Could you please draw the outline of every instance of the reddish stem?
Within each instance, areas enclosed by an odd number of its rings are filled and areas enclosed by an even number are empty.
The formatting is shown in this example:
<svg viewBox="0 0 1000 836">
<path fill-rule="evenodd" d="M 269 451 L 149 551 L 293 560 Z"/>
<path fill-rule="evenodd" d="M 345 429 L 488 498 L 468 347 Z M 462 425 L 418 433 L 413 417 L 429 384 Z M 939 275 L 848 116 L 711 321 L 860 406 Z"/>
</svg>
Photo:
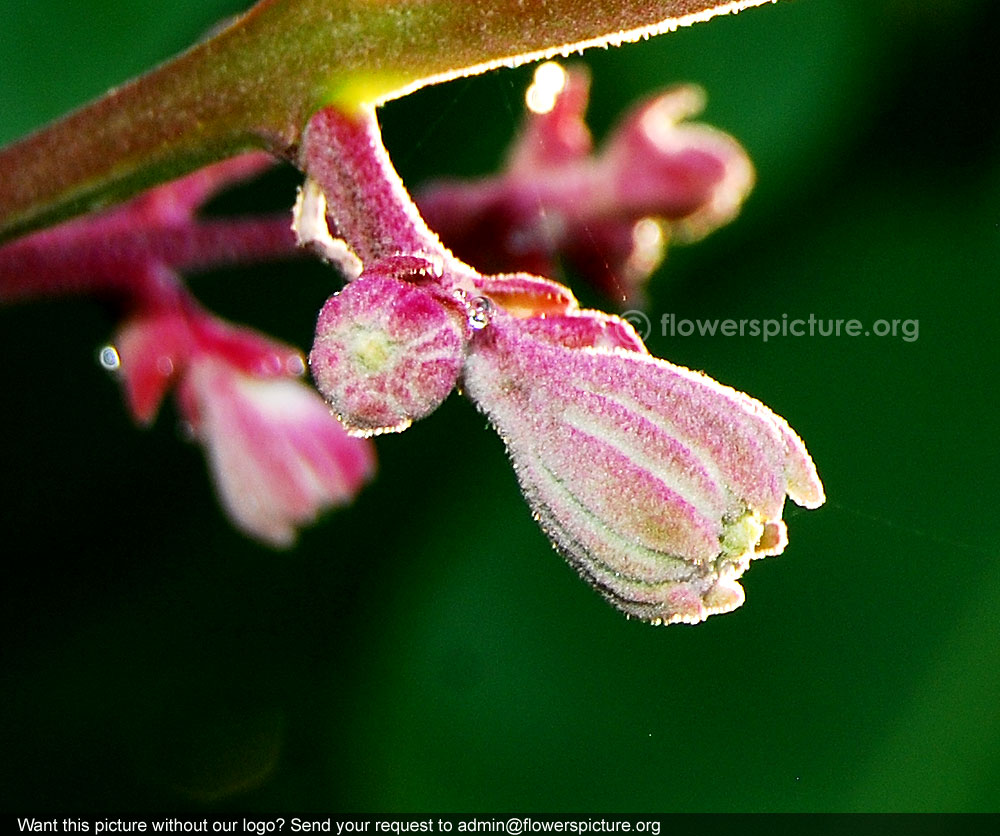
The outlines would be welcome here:
<svg viewBox="0 0 1000 836">
<path fill-rule="evenodd" d="M 286 216 L 238 219 L 220 219 L 159 226 L 125 225 L 116 213 L 106 217 L 82 219 L 31 235 L 0 248 L 0 304 L 70 294 L 104 294 L 132 299 L 158 294 L 150 285 L 158 271 L 153 266 L 169 270 L 188 271 L 292 256 L 298 251 Z"/>
</svg>

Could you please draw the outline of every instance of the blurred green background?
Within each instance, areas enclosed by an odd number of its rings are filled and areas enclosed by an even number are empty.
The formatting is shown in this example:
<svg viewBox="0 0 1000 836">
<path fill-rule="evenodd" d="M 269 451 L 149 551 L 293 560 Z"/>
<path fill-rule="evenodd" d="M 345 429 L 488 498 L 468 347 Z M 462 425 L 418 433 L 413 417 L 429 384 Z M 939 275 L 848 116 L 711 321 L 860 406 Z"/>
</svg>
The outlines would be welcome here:
<svg viewBox="0 0 1000 836">
<path fill-rule="evenodd" d="M 593 52 L 593 125 L 601 134 L 636 97 L 679 80 L 702 83 L 710 96 L 706 118 L 743 141 L 757 165 L 759 184 L 738 221 L 698 245 L 674 248 L 651 286 L 649 313 L 682 317 L 920 319 L 919 338 L 649 338 L 651 351 L 751 393 L 785 416 L 808 442 L 830 497 L 819 512 L 788 511 L 790 548 L 748 571 L 744 608 L 696 627 L 654 628 L 625 620 L 574 575 L 535 527 L 498 440 L 471 406 L 457 398 L 399 437 L 379 438 L 380 475 L 352 506 L 307 531 L 294 551 L 273 554 L 235 534 L 216 507 L 198 449 L 184 442 L 169 409 L 149 431 L 135 430 L 95 358 L 114 321 L 93 301 L 69 300 L 0 310 L 2 601 L 0 605 L 0 808 L 6 811 L 257 810 L 484 813 L 857 810 L 997 810 L 1000 806 L 1000 568 L 995 551 L 998 494 L 996 282 L 1000 274 L 1000 116 L 996 54 L 1000 7 L 989 0 L 791 0 L 617 50 Z M 239 0 L 0 0 L 0 142 L 9 141 L 186 46 L 215 20 L 244 6 Z M 482 174 L 495 167 L 520 115 L 528 68 L 426 90 L 383 110 L 387 141 L 402 175 L 414 185 L 435 174 Z M 316 312 L 338 279 L 318 264 L 299 263 L 197 276 L 194 291 L 218 312 L 308 346 Z M 289 205 L 296 179 L 285 171 L 230 203 Z"/>
</svg>

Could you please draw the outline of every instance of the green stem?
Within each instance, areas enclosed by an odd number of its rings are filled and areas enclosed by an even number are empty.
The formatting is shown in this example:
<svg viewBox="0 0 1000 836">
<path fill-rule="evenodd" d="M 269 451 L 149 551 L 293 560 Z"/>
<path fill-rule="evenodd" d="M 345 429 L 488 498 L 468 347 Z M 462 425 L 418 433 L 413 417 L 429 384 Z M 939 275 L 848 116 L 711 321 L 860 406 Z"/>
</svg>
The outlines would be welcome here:
<svg viewBox="0 0 1000 836">
<path fill-rule="evenodd" d="M 255 146 L 291 158 L 310 115 L 329 103 L 347 110 L 397 97 L 426 84 L 592 46 L 634 39 L 773 0 L 587 0 L 263 0 L 228 28 L 155 70 L 0 152 L 0 241 L 92 208 L 105 205 L 215 160 Z"/>
</svg>

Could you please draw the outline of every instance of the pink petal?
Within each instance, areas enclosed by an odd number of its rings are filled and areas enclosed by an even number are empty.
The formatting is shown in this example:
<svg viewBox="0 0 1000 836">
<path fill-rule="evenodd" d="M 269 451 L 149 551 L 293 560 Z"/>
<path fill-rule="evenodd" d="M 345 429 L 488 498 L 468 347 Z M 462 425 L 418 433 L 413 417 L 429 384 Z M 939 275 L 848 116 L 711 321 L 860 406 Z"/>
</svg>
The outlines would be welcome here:
<svg viewBox="0 0 1000 836">
<path fill-rule="evenodd" d="M 570 290 L 563 285 L 551 280 L 524 273 L 486 276 L 476 276 L 473 280 L 476 291 L 503 307 L 509 314 L 519 317 L 534 317 L 555 314 L 564 314 L 578 309 L 577 301 Z"/>
<path fill-rule="evenodd" d="M 601 163 L 614 187 L 619 211 L 638 217 L 660 217 L 674 221 L 689 239 L 701 237 L 734 217 L 754 184 L 754 170 L 747 154 L 732 137 L 707 125 L 682 121 L 702 111 L 705 95 L 698 87 L 678 86 L 635 108 L 613 135 L 602 155 Z"/>
<path fill-rule="evenodd" d="M 525 95 L 529 109 L 520 135 L 511 149 L 508 161 L 508 170 L 515 174 L 521 172 L 529 177 L 544 167 L 563 164 L 586 157 L 592 151 L 592 139 L 584 118 L 589 98 L 590 79 L 588 70 L 581 65 L 565 69 L 555 62 L 547 62 L 536 69 L 533 83 Z M 539 109 L 532 100 L 539 93 L 551 103 L 549 109 Z"/>
<path fill-rule="evenodd" d="M 233 325 L 203 310 L 195 308 L 188 311 L 194 334 L 200 349 L 253 377 L 284 377 L 301 375 L 305 369 L 302 353 L 296 348 L 244 326 Z"/>
<path fill-rule="evenodd" d="M 736 140 L 705 125 L 684 121 L 702 110 L 705 98 L 698 87 L 679 86 L 634 108 L 614 131 L 600 153 L 592 153 L 590 135 L 583 118 L 587 102 L 588 80 L 584 71 L 574 68 L 563 70 L 551 62 L 541 65 L 527 97 L 530 113 L 500 175 L 467 182 L 443 181 L 432 185 L 418 199 L 423 215 L 456 255 L 485 272 L 526 271 L 551 276 L 565 263 L 618 301 L 638 300 L 643 283 L 662 260 L 669 237 L 699 238 L 734 217 L 754 182 L 754 168 Z M 539 93 L 544 68 L 550 89 Z"/>
<path fill-rule="evenodd" d="M 597 348 L 606 350 L 619 349 L 647 354 L 647 350 L 641 339 L 630 324 L 621 318 L 598 311 L 586 310 L 564 314 L 526 319 L 521 324 L 521 331 L 538 339 L 569 348 Z"/>
<path fill-rule="evenodd" d="M 193 361 L 183 383 L 184 401 L 196 405 L 197 413 L 191 417 L 196 437 L 203 443 L 221 503 L 235 524 L 250 535 L 278 548 L 293 544 L 297 528 L 312 521 L 322 510 L 349 502 L 373 472 L 374 460 L 369 442 L 349 437 L 331 415 L 320 397 L 301 382 L 289 379 L 255 379 L 206 354 Z"/>
</svg>

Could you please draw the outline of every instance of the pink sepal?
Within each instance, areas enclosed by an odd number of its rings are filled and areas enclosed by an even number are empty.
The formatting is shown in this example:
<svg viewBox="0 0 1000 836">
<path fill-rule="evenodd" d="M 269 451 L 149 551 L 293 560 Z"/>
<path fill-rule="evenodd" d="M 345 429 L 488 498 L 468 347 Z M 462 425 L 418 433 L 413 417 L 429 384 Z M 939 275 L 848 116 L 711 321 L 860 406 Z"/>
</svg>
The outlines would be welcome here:
<svg viewBox="0 0 1000 836">
<path fill-rule="evenodd" d="M 190 328 L 186 317 L 178 311 L 168 310 L 149 315 L 133 316 L 118 330 L 113 347 L 119 358 L 118 369 L 128 409 L 138 424 L 150 424 L 155 417 L 164 397 L 175 382 L 178 371 L 183 368 L 192 346 Z"/>
<path fill-rule="evenodd" d="M 245 326 L 235 326 L 199 309 L 189 315 L 194 339 L 202 351 L 211 354 L 247 374 L 258 378 L 300 376 L 305 372 L 305 363 L 300 350 Z"/>
<path fill-rule="evenodd" d="M 476 292 L 487 297 L 504 308 L 509 314 L 519 317 L 531 317 L 565 313 L 579 309 L 576 298 L 568 288 L 558 282 L 525 273 L 484 276 L 478 275 L 473 278 L 473 284 Z"/>
</svg>

